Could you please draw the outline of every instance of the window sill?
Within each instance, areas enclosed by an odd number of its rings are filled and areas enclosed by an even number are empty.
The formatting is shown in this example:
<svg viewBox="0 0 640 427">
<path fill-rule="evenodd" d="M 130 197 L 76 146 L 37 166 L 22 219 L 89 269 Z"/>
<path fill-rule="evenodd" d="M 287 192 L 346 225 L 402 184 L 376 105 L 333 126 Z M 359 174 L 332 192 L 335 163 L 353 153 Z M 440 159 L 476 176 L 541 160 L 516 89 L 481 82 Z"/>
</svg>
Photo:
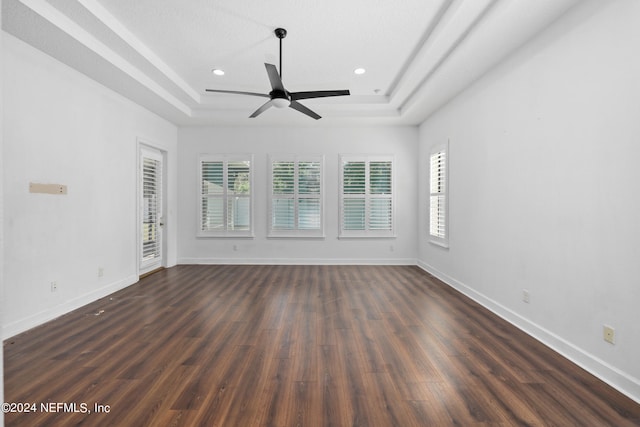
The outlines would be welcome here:
<svg viewBox="0 0 640 427">
<path fill-rule="evenodd" d="M 369 239 L 395 239 L 398 237 L 395 235 L 345 235 L 347 236 L 343 235 L 338 237 L 339 240 L 348 240 Z"/>
<path fill-rule="evenodd" d="M 290 239 L 311 240 L 323 240 L 327 237 L 324 235 L 297 235 L 289 234 L 291 235 L 283 234 L 273 234 L 267 236 L 267 239 L 271 239 L 275 240 L 282 239 Z"/>
<path fill-rule="evenodd" d="M 433 239 L 429 239 L 429 243 L 434 245 L 437 246 L 441 247 L 445 249 L 449 249 L 449 242 L 447 241 L 442 241 Z"/>
<path fill-rule="evenodd" d="M 206 239 L 212 239 L 210 238 L 217 239 L 254 239 L 256 235 L 240 234 L 235 235 L 233 234 L 202 234 L 198 233 L 196 236 L 197 238 Z"/>
</svg>

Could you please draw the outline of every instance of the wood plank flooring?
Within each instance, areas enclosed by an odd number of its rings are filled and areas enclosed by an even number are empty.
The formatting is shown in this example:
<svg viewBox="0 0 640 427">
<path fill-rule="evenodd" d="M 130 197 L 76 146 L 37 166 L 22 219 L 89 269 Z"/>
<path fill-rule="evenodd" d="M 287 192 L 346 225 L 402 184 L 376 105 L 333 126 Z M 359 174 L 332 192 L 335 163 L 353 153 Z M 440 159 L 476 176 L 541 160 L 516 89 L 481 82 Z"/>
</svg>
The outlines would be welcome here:
<svg viewBox="0 0 640 427">
<path fill-rule="evenodd" d="M 130 287 L 4 342 L 5 401 L 36 404 L 31 413 L 6 413 L 6 426 L 272 426 L 566 426 L 613 426 L 640 425 L 640 406 L 510 325 L 416 267 L 362 266 L 178 266 L 155 274 Z"/>
</svg>

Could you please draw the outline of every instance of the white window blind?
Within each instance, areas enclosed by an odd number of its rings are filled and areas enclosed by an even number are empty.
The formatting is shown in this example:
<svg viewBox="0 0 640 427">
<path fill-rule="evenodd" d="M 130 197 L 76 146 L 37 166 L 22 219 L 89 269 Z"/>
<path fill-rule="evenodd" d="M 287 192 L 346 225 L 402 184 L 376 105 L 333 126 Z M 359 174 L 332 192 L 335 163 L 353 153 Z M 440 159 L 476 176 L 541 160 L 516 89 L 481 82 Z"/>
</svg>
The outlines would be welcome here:
<svg viewBox="0 0 640 427">
<path fill-rule="evenodd" d="M 392 237 L 394 232 L 393 221 L 394 204 L 393 191 L 393 158 L 389 156 L 341 156 L 341 186 L 340 209 L 341 216 L 340 237 Z"/>
<path fill-rule="evenodd" d="M 270 156 L 269 237 L 323 237 L 323 229 L 322 170 L 323 164 L 321 156 L 290 156 Z"/>
<path fill-rule="evenodd" d="M 252 180 L 251 167 L 252 161 L 250 156 L 201 156 L 199 161 L 200 181 L 199 236 L 252 236 L 252 199 L 251 184 Z"/>
<path fill-rule="evenodd" d="M 448 148 L 442 147 L 431 153 L 430 158 L 430 167 L 429 186 L 430 190 L 429 207 L 429 233 L 432 242 L 448 247 L 448 226 L 447 222 L 448 208 L 448 184 L 447 179 L 448 173 L 447 169 L 448 159 L 447 160 Z"/>
</svg>

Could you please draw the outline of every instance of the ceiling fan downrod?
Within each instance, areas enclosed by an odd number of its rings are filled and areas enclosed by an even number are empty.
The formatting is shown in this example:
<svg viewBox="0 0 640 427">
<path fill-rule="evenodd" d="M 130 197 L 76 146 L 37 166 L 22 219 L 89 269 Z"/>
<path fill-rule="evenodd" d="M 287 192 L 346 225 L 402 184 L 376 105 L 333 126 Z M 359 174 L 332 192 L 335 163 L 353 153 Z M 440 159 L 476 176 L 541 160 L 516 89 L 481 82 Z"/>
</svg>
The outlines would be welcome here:
<svg viewBox="0 0 640 427">
<path fill-rule="evenodd" d="M 286 38 L 287 33 L 286 29 L 281 28 L 277 28 L 274 32 L 277 38 L 278 36 L 279 40 L 279 73 L 281 80 L 282 78 L 282 40 L 285 36 Z"/>
</svg>

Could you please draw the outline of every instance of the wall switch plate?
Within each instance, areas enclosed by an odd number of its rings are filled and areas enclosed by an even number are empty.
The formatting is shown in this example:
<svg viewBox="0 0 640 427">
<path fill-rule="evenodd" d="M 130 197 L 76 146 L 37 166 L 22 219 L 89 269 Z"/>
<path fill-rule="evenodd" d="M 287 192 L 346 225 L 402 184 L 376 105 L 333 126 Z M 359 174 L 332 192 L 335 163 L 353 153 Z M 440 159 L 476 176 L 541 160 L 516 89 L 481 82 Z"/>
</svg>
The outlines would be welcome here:
<svg viewBox="0 0 640 427">
<path fill-rule="evenodd" d="M 607 342 L 611 344 L 615 344 L 615 329 L 609 326 L 605 325 L 603 327 L 603 339 Z"/>
<path fill-rule="evenodd" d="M 522 298 L 523 302 L 528 303 L 530 303 L 530 294 L 528 290 L 523 290 L 522 293 Z"/>
<path fill-rule="evenodd" d="M 54 281 L 50 283 L 51 291 L 52 292 L 56 292 L 57 290 L 57 282 Z"/>
</svg>

